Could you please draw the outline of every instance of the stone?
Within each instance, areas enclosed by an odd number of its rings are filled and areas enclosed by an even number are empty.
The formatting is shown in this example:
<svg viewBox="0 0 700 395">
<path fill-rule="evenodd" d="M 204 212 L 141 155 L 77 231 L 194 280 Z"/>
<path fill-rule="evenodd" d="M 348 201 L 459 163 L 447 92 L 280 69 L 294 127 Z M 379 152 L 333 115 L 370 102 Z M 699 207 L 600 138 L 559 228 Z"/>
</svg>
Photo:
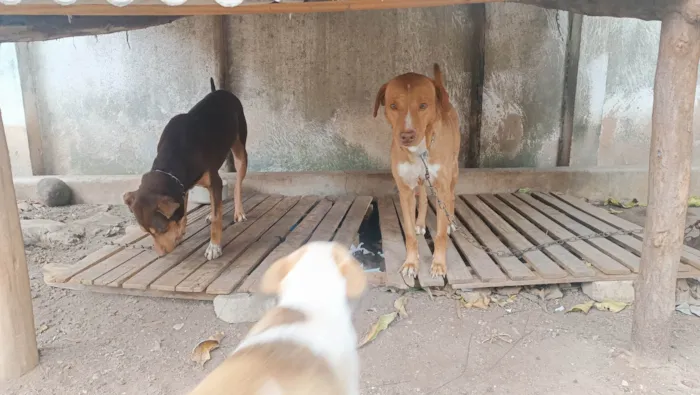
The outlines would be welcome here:
<svg viewBox="0 0 700 395">
<path fill-rule="evenodd" d="M 551 285 L 544 288 L 545 301 L 546 300 L 554 300 L 563 298 L 563 294 L 558 285 Z"/>
<path fill-rule="evenodd" d="M 45 234 L 41 240 L 49 244 L 72 245 L 79 243 L 85 235 L 85 228 L 78 226 L 73 225 L 71 226 L 67 226 L 59 230 Z"/>
<path fill-rule="evenodd" d="M 516 295 L 520 293 L 522 289 L 522 287 L 502 287 L 504 288 L 500 288 L 496 289 L 496 293 L 503 296 L 509 296 Z"/>
<path fill-rule="evenodd" d="M 595 281 L 597 282 L 585 283 L 581 286 L 582 292 L 592 299 L 598 302 L 609 301 L 614 301 L 628 303 L 634 302 L 635 296 L 633 281 Z"/>
<path fill-rule="evenodd" d="M 95 226 L 105 228 L 109 228 L 120 225 L 125 222 L 122 218 L 105 212 L 101 212 L 86 218 L 74 221 L 73 223 L 84 226 Z"/>
<path fill-rule="evenodd" d="M 42 241 L 45 235 L 49 233 L 58 231 L 66 227 L 67 225 L 61 222 L 44 219 L 33 219 L 29 220 L 20 220 L 24 242 L 25 245 L 33 245 Z"/>
<path fill-rule="evenodd" d="M 44 178 L 37 183 L 37 194 L 41 202 L 45 205 L 51 207 L 64 206 L 70 204 L 72 199 L 72 191 L 66 183 L 57 178 Z"/>
<path fill-rule="evenodd" d="M 30 203 L 25 201 L 22 201 L 17 203 L 18 211 L 19 213 L 23 213 L 29 211 L 30 211 L 34 208 L 33 207 Z"/>
<path fill-rule="evenodd" d="M 218 318 L 225 322 L 233 324 L 255 322 L 261 319 L 265 312 L 276 305 L 276 298 L 258 294 L 238 293 L 233 294 L 216 296 L 213 301 L 215 313 Z"/>
</svg>

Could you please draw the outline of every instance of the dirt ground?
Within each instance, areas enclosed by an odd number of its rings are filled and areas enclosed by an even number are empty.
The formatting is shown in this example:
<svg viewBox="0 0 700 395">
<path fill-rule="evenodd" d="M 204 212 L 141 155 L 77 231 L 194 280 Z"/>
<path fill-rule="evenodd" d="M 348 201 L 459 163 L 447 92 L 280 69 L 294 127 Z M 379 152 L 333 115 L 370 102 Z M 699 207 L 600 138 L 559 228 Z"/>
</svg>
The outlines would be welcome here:
<svg viewBox="0 0 700 395">
<path fill-rule="evenodd" d="M 360 350 L 362 369 L 362 394 L 516 394 L 520 395 L 700 394 L 700 338 L 698 334 L 700 318 L 674 313 L 671 360 L 667 365 L 654 369 L 642 369 L 631 366 L 627 353 L 631 324 L 631 308 L 615 313 L 592 310 L 588 315 L 559 311 L 589 299 L 575 288 L 563 288 L 564 298 L 545 301 L 523 290 L 513 302 L 502 307 L 492 303 L 488 309 L 465 309 L 455 300 L 435 294 L 432 300 L 425 292 L 408 292 L 408 317 L 395 322 L 375 340 Z M 51 262 L 74 262 L 112 237 L 118 237 L 131 221 L 125 208 L 120 206 L 73 206 L 54 210 L 22 203 L 24 219 L 50 219 L 69 223 L 73 236 L 27 246 L 36 326 L 41 359 L 40 366 L 22 378 L 0 385 L 0 395 L 53 394 L 185 394 L 231 352 L 251 324 L 231 325 L 216 319 L 211 302 L 172 300 L 83 293 L 47 287 L 42 281 L 41 266 Z M 382 288 L 374 288 L 356 304 L 355 323 L 360 336 L 381 315 L 394 310 L 393 303 L 401 295 Z M 195 345 L 218 331 L 226 333 L 221 345 L 202 369 L 190 361 L 190 352 Z M 643 221 L 643 209 L 628 213 Z M 106 218 L 114 222 L 104 227 L 96 218 Z"/>
</svg>

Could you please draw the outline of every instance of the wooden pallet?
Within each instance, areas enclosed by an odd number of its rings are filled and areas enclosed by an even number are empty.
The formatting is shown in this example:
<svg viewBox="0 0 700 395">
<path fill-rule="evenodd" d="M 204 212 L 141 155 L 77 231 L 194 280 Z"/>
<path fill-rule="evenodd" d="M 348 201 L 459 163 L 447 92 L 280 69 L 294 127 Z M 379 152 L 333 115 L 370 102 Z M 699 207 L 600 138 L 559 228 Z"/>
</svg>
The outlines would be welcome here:
<svg viewBox="0 0 700 395">
<path fill-rule="evenodd" d="M 90 290 L 98 292 L 210 300 L 221 294 L 254 291 L 264 271 L 277 259 L 291 252 L 308 241 L 332 240 L 348 246 L 355 241 L 359 228 L 372 201 L 370 196 L 330 198 L 316 196 L 290 197 L 256 194 L 242 198 L 248 220 L 240 223 L 233 223 L 233 201 L 224 202 L 224 228 L 222 234 L 223 256 L 207 262 L 204 255 L 209 239 L 209 226 L 205 219 L 209 211 L 209 206 L 196 207 L 188 213 L 188 222 L 185 239 L 170 253 L 160 258 L 152 249 L 152 239 L 140 230 L 129 232 L 114 243 L 103 247 L 72 265 L 47 265 L 44 269 L 44 279 L 47 284 L 58 287 Z"/>
<path fill-rule="evenodd" d="M 421 263 L 417 280 L 420 286 L 441 286 L 446 282 L 454 288 L 476 288 L 636 279 L 639 271 L 643 234 L 623 235 L 574 241 L 548 247 L 543 250 L 525 253 L 522 258 L 491 256 L 469 241 L 475 240 L 495 251 L 506 251 L 510 248 L 522 249 L 556 240 L 602 232 L 614 232 L 622 230 L 639 230 L 643 228 L 572 196 L 541 193 L 519 194 L 463 195 L 456 199 L 455 212 L 460 230 L 452 233 L 447 248 L 448 278 L 432 278 L 429 274 L 431 255 L 429 239 L 419 236 L 418 245 Z M 400 288 L 416 285 L 413 279 L 403 278 L 398 272 L 406 255 L 400 205 L 397 198 L 387 197 L 378 199 L 378 205 L 385 261 L 387 285 Z M 698 277 L 700 273 L 700 251 L 684 246 L 678 273 L 679 278 Z M 427 219 L 428 233 L 434 235 L 436 221 L 435 202 L 431 201 Z"/>
</svg>

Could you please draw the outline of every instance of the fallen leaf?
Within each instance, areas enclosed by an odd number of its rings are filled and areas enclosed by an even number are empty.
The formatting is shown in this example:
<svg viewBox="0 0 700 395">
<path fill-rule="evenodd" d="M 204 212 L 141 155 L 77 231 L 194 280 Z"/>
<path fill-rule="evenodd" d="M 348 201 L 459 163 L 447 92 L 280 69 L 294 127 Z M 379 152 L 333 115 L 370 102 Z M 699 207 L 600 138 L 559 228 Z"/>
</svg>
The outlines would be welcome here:
<svg viewBox="0 0 700 395">
<path fill-rule="evenodd" d="M 620 207 L 622 207 L 621 206 L 620 202 L 616 199 L 612 198 L 607 198 L 604 204 L 604 205 L 608 206 L 609 205 Z"/>
<path fill-rule="evenodd" d="M 602 302 L 593 304 L 599 311 L 609 311 L 615 313 L 617 313 L 623 310 L 628 306 L 627 303 L 622 302 L 610 301 L 606 301 L 608 300 Z"/>
<path fill-rule="evenodd" d="M 622 201 L 622 202 L 614 198 L 608 198 L 605 202 L 606 207 L 607 206 L 613 206 L 627 209 L 639 206 L 639 201 L 635 198 L 631 200 L 627 201 Z"/>
<path fill-rule="evenodd" d="M 587 314 L 591 308 L 592 306 L 593 308 L 594 303 L 595 302 L 591 301 L 590 302 L 579 304 L 572 307 L 568 310 L 567 309 L 567 313 L 574 312 L 582 312 L 585 314 Z"/>
<path fill-rule="evenodd" d="M 462 305 L 466 308 L 470 308 L 474 307 L 482 309 L 487 309 L 491 299 L 487 294 L 483 294 L 479 292 L 460 292 Z"/>
<path fill-rule="evenodd" d="M 184 323 L 180 323 L 173 326 L 173 328 L 174 330 L 178 331 L 184 327 Z"/>
<path fill-rule="evenodd" d="M 688 206 L 691 207 L 700 207 L 700 197 L 696 196 L 691 196 L 688 201 Z"/>
<path fill-rule="evenodd" d="M 379 333 L 387 329 L 391 323 L 395 320 L 398 315 L 397 311 L 391 313 L 385 314 L 379 317 L 378 321 L 372 325 L 370 329 L 364 337 L 359 343 L 358 348 L 360 348 L 372 341 L 377 337 Z"/>
<path fill-rule="evenodd" d="M 520 193 L 527 194 L 531 194 L 532 192 L 531 188 L 519 188 L 517 192 Z"/>
<path fill-rule="evenodd" d="M 39 334 L 46 332 L 49 328 L 49 326 L 45 324 L 41 325 L 37 330 Z"/>
<path fill-rule="evenodd" d="M 400 319 L 401 318 L 405 318 L 409 316 L 405 308 L 407 301 L 407 299 L 405 295 L 404 295 L 395 300 L 394 305 L 394 306 L 399 314 Z"/>
<path fill-rule="evenodd" d="M 613 214 L 619 214 L 623 212 L 624 211 L 618 210 L 617 210 L 610 208 L 608 211 Z"/>
<path fill-rule="evenodd" d="M 211 359 L 210 352 L 219 347 L 220 341 L 224 338 L 225 334 L 218 332 L 212 336 L 208 339 L 201 342 L 193 349 L 191 356 L 191 360 L 195 362 L 199 365 L 203 367 L 206 362 Z"/>
<path fill-rule="evenodd" d="M 692 313 L 690 309 L 690 304 L 689 306 L 688 302 L 684 302 L 676 306 L 676 311 L 680 312 L 686 315 L 692 315 Z"/>
</svg>

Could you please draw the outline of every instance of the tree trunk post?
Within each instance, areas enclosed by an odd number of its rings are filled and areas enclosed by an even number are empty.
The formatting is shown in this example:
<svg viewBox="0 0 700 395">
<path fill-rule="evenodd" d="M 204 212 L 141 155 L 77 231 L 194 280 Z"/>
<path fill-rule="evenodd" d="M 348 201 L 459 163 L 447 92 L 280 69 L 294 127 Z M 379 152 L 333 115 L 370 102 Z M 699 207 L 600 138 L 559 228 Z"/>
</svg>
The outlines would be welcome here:
<svg viewBox="0 0 700 395">
<path fill-rule="evenodd" d="M 18 213 L 9 153 L 0 111 L 0 382 L 17 378 L 33 369 L 38 363 L 38 353 L 36 341 L 29 277 Z"/>
<path fill-rule="evenodd" d="M 689 15 L 691 9 L 697 10 L 700 0 L 685 1 L 683 12 L 671 12 L 662 19 L 659 54 L 655 79 L 649 171 L 648 207 L 643 244 L 640 275 L 635 285 L 635 303 L 633 319 L 632 339 L 635 355 L 644 360 L 664 360 L 668 358 L 670 342 L 670 321 L 674 310 L 677 273 L 684 236 L 684 229 L 688 200 L 693 141 L 692 126 L 700 49 L 700 25 L 696 16 Z"/>
</svg>

